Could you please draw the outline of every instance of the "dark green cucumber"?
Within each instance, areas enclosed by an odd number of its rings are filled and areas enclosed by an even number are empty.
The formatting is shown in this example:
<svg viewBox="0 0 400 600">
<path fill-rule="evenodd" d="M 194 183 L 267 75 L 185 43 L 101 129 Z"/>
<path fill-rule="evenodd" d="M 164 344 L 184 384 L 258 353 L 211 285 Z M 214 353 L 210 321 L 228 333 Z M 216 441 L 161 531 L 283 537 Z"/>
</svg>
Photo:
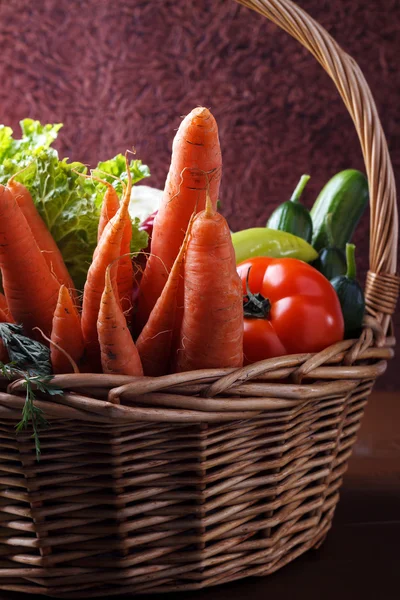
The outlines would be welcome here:
<svg viewBox="0 0 400 600">
<path fill-rule="evenodd" d="M 329 247 L 321 250 L 318 259 L 312 263 L 312 266 L 322 273 L 329 281 L 336 277 L 346 274 L 346 260 L 345 253 L 340 248 L 334 247 Z"/>
<path fill-rule="evenodd" d="M 345 275 L 347 270 L 346 256 L 343 250 L 337 247 L 332 234 L 332 215 L 330 212 L 326 217 L 325 224 L 328 240 L 328 247 L 324 248 L 320 251 L 318 259 L 311 264 L 318 270 L 329 280 L 331 280 L 338 276 Z"/>
<path fill-rule="evenodd" d="M 277 207 L 270 217 L 266 225 L 267 228 L 287 232 L 303 239 L 310 243 L 312 238 L 312 222 L 310 214 L 306 207 L 300 203 L 300 197 L 306 185 L 310 178 L 308 175 L 303 175 L 298 184 L 290 199 Z"/>
<path fill-rule="evenodd" d="M 346 245 L 351 239 L 355 229 L 368 203 L 369 198 L 368 181 L 364 174 L 356 170 L 350 169 L 338 173 L 327 183 L 318 196 L 311 211 L 311 215 L 313 226 L 312 244 L 317 251 L 328 246 L 328 239 L 325 220 L 327 214 L 332 213 L 332 233 L 338 248 L 344 249 Z"/>
<path fill-rule="evenodd" d="M 341 306 L 345 328 L 345 338 L 356 338 L 360 335 L 365 309 L 365 301 L 363 291 L 360 285 L 356 279 L 355 252 L 355 246 L 352 244 L 346 244 L 347 269 L 346 275 L 335 277 L 331 282 L 338 296 Z"/>
</svg>

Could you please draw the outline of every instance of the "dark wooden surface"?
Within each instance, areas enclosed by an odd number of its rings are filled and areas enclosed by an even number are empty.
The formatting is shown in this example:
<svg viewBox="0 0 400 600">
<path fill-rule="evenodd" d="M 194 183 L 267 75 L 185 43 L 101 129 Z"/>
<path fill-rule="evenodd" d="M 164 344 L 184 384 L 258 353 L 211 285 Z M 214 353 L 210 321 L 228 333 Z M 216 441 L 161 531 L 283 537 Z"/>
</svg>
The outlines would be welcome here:
<svg viewBox="0 0 400 600">
<path fill-rule="evenodd" d="M 311 600 L 399 600 L 400 591 L 400 391 L 396 393 L 375 393 L 371 396 L 362 427 L 345 479 L 333 527 L 322 547 L 317 551 L 311 551 L 275 574 L 265 578 L 250 579 L 193 593 L 183 594 L 146 596 L 147 600 L 232 600 L 242 599 L 261 600 L 268 598 L 280 600 L 291 600 L 295 598 Z M 22 600 L 28 596 L 0 591 L 0 600 Z"/>
</svg>

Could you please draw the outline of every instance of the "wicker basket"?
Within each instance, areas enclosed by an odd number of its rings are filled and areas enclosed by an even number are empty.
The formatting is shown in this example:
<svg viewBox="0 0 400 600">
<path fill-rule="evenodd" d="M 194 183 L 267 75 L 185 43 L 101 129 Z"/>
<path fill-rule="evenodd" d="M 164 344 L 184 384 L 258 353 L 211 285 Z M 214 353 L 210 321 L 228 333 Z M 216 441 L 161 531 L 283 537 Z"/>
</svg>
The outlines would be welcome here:
<svg viewBox="0 0 400 600">
<path fill-rule="evenodd" d="M 56 383 L 66 391 L 62 398 L 43 398 L 37 402 L 52 425 L 41 433 L 42 459 L 37 464 L 31 434 L 14 434 L 25 399 L 21 382 L 3 383 L 0 395 L 0 516 L 2 525 L 0 543 L 0 589 L 75 598 L 197 589 L 249 576 L 270 574 L 322 541 L 331 525 L 342 479 L 374 380 L 386 370 L 386 360 L 393 356 L 394 338 L 387 335 L 399 290 L 396 272 L 397 216 L 394 178 L 386 143 L 369 88 L 355 62 L 339 48 L 323 28 L 288 0 L 242 0 L 243 4 L 260 12 L 291 34 L 313 54 L 333 79 L 354 121 L 363 149 L 371 196 L 371 232 L 370 263 L 366 291 L 368 313 L 361 339 L 341 342 L 316 355 L 293 355 L 270 360 L 238 370 L 212 370 L 178 374 L 154 379 L 96 375 L 56 376 Z"/>
</svg>

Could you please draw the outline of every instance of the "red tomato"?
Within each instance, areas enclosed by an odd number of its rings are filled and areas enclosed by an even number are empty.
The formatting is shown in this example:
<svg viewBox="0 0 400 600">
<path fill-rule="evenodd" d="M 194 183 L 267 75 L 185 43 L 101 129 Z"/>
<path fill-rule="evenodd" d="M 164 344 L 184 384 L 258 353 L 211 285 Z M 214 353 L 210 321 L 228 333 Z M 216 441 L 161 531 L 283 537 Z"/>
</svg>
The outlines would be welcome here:
<svg viewBox="0 0 400 600">
<path fill-rule="evenodd" d="M 318 352 L 330 345 L 343 339 L 344 333 L 344 323 L 340 304 L 335 291 L 330 282 L 314 268 L 298 259 L 288 258 L 277 259 L 265 257 L 256 257 L 240 263 L 237 268 L 243 283 L 243 293 L 247 295 L 246 282 L 247 276 L 252 296 L 245 306 L 244 333 L 244 354 L 246 364 L 273 357 L 297 353 Z"/>
</svg>

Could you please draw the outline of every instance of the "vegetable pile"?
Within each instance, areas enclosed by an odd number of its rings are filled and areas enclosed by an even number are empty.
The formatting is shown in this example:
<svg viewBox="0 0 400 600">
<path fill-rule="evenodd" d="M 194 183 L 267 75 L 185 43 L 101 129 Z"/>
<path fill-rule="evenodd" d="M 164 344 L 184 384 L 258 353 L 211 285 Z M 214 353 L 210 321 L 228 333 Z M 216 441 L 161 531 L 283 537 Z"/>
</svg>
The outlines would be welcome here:
<svg viewBox="0 0 400 600">
<path fill-rule="evenodd" d="M 31 420 L 37 442 L 37 428 L 44 425 L 33 404 L 33 377 L 36 386 L 52 394 L 51 373 L 87 372 L 155 376 L 194 369 L 235 367 L 284 354 L 320 351 L 345 337 L 357 337 L 361 331 L 365 300 L 355 274 L 354 246 L 349 243 L 368 201 L 368 182 L 360 171 L 348 170 L 335 175 L 323 188 L 310 213 L 300 199 L 310 177 L 303 174 L 291 198 L 273 211 L 266 225 L 232 233 L 224 217 L 218 212 L 222 162 L 216 120 L 207 108 L 198 107 L 184 118 L 173 141 L 171 164 L 163 192 L 154 190 L 158 211 L 149 200 L 152 190 L 144 185 L 133 189 L 146 192 L 146 208 L 136 200 L 132 187 L 150 175 L 148 167 L 139 160 L 128 160 L 128 153 L 101 162 L 90 173 L 83 163 L 61 160 L 52 146 L 62 125 L 43 125 L 28 118 L 21 122 L 22 138 L 14 139 L 12 129 L 0 126 L 0 260 L 2 291 L 0 298 L 0 359 L 4 376 L 26 378 L 27 401 L 21 427 Z"/>
</svg>

